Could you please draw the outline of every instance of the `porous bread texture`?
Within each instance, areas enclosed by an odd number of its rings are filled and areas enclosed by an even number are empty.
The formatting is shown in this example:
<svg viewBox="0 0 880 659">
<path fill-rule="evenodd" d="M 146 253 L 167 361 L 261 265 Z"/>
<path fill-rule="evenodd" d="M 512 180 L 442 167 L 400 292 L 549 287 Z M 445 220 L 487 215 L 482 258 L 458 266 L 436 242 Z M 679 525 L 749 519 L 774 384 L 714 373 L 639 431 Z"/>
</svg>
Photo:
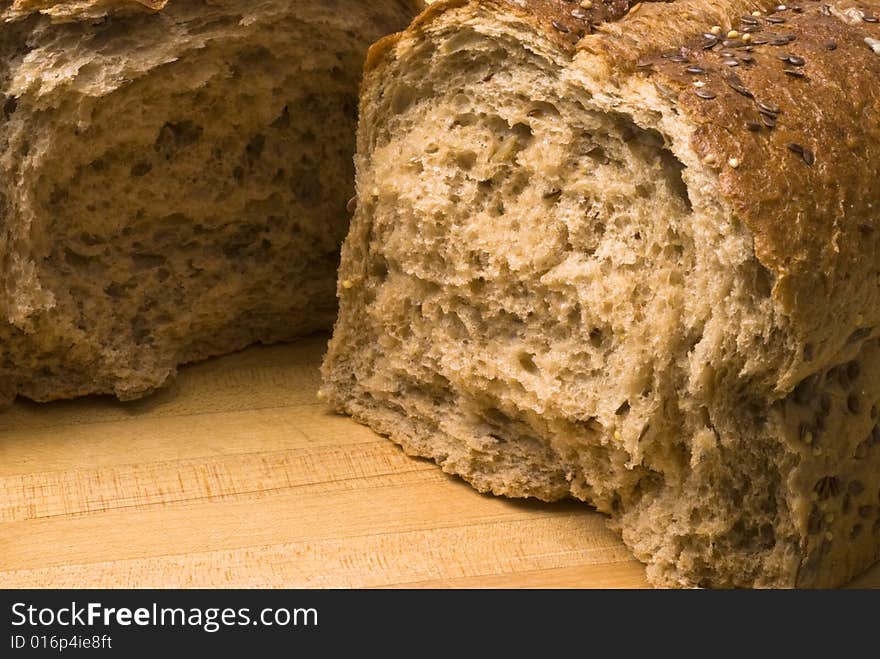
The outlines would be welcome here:
<svg viewBox="0 0 880 659">
<path fill-rule="evenodd" d="M 331 326 L 335 315 L 335 272 L 348 221 L 346 203 L 353 193 L 353 156 L 358 87 L 367 48 L 375 39 L 406 25 L 422 3 L 400 0 L 371 3 L 350 0 L 286 2 L 175 0 L 171 2 L 17 2 L 0 8 L 0 105 L 0 360 L 0 404 L 19 394 L 40 401 L 92 393 L 111 393 L 123 399 L 141 396 L 166 383 L 179 364 L 262 342 L 285 340 Z"/>
<path fill-rule="evenodd" d="M 776 287 L 781 277 L 756 258 L 755 238 L 725 194 L 721 170 L 697 152 L 693 119 L 666 85 L 638 72 L 626 77 L 585 49 L 572 57 L 558 45 L 558 37 L 506 3 L 449 3 L 401 37 L 376 46 L 362 92 L 357 164 L 358 207 L 342 255 L 339 317 L 323 368 L 324 394 L 334 407 L 388 435 L 410 454 L 429 457 L 484 492 L 552 500 L 574 495 L 606 513 L 656 585 L 730 587 L 832 586 L 842 583 L 876 560 L 880 543 L 880 442 L 876 403 L 880 398 L 880 349 L 870 330 L 832 329 L 845 345 L 819 358 Z M 728 22 L 762 3 L 731 2 Z M 809 371 L 796 388 L 785 383 L 805 361 Z M 675 18 L 676 4 L 654 8 Z"/>
</svg>

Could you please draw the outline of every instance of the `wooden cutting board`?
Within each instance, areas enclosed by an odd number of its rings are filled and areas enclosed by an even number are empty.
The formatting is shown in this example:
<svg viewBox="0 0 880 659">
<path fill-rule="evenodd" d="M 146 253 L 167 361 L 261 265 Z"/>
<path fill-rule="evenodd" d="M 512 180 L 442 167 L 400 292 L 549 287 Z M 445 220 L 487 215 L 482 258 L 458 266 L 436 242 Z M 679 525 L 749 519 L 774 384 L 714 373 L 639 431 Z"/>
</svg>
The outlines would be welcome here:
<svg viewBox="0 0 880 659">
<path fill-rule="evenodd" d="M 145 400 L 124 404 L 106 397 L 41 405 L 23 402 L 0 414 L 0 587 L 16 587 L 647 587 L 643 570 L 597 513 L 578 503 L 544 504 L 482 496 L 429 462 L 407 457 L 397 446 L 348 419 L 328 413 L 316 399 L 318 367 L 327 337 L 319 336 L 288 346 L 260 347 L 183 369 L 174 386 Z M 880 587 L 880 565 L 854 583 L 863 587 Z"/>
</svg>

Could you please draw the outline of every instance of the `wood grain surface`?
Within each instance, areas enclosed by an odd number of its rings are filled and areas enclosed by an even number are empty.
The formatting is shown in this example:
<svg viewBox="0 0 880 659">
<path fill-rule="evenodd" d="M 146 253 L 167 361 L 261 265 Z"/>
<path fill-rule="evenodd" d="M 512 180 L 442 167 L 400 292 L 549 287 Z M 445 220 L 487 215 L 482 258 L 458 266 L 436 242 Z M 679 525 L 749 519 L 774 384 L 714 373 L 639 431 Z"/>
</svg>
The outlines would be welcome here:
<svg viewBox="0 0 880 659">
<path fill-rule="evenodd" d="M 44 405 L 22 402 L 0 414 L 0 587 L 508 587 L 647 588 L 643 570 L 596 512 L 575 501 L 552 505 L 482 496 L 428 462 L 407 457 L 397 446 L 347 419 L 327 412 L 316 399 L 318 367 L 327 337 L 317 336 L 291 345 L 255 348 L 183 369 L 173 386 L 151 397 L 131 404 L 99 397 Z M 880 567 L 875 567 L 852 585 L 880 587 Z"/>
</svg>

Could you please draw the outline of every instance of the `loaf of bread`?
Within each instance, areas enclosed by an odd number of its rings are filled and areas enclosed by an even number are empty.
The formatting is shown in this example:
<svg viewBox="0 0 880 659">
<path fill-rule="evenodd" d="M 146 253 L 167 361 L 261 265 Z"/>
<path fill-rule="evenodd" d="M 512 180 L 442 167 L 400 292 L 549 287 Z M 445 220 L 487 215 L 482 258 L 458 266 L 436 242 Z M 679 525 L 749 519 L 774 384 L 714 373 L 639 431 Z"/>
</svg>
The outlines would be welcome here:
<svg viewBox="0 0 880 659">
<path fill-rule="evenodd" d="M 794 8 L 758 0 L 581 3 L 551 0 L 449 0 L 435 3 L 403 33 L 383 40 L 369 53 L 358 136 L 357 209 L 343 251 L 338 295 L 342 306 L 324 366 L 324 394 L 335 407 L 394 439 L 410 454 L 428 457 L 487 493 L 547 500 L 576 496 L 606 513 L 656 585 L 724 587 L 833 586 L 844 582 L 876 560 L 880 546 L 880 110 L 880 1 L 802 1 Z"/>
<path fill-rule="evenodd" d="M 333 326 L 338 249 L 348 225 L 346 206 L 354 191 L 353 155 L 358 89 L 367 48 L 377 38 L 404 27 L 423 4 L 418 0 L 271 0 L 82 0 L 74 2 L 18 0 L 0 5 L 0 405 L 20 394 L 39 401 L 99 392 L 132 399 L 162 385 L 181 363 L 237 349 L 254 342 L 272 342 Z"/>
</svg>

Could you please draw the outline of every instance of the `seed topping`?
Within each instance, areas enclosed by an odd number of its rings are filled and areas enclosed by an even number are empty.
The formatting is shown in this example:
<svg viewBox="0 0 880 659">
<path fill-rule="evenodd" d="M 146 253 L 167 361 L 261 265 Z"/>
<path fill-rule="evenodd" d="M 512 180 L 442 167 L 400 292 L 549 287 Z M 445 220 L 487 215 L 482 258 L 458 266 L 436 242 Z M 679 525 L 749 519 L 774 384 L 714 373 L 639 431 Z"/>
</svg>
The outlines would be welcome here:
<svg viewBox="0 0 880 659">
<path fill-rule="evenodd" d="M 815 484 L 814 489 L 820 501 L 824 501 L 831 497 L 836 496 L 840 493 L 840 484 L 839 479 L 835 476 L 827 476 L 822 478 Z"/>
<path fill-rule="evenodd" d="M 735 91 L 744 96 L 750 98 L 754 97 L 751 91 L 747 89 L 739 76 L 732 72 L 727 75 L 725 79 L 728 85 Z"/>
<path fill-rule="evenodd" d="M 770 101 L 758 101 L 757 104 L 760 112 L 776 117 L 781 112 L 781 108 Z"/>
<path fill-rule="evenodd" d="M 789 143 L 787 146 L 789 150 L 801 156 L 805 163 L 810 166 L 814 164 L 815 160 L 815 155 L 812 150 L 797 143 Z"/>
<path fill-rule="evenodd" d="M 861 410 L 861 403 L 859 397 L 855 393 L 851 393 L 847 399 L 847 408 L 851 414 L 858 414 Z"/>
</svg>

